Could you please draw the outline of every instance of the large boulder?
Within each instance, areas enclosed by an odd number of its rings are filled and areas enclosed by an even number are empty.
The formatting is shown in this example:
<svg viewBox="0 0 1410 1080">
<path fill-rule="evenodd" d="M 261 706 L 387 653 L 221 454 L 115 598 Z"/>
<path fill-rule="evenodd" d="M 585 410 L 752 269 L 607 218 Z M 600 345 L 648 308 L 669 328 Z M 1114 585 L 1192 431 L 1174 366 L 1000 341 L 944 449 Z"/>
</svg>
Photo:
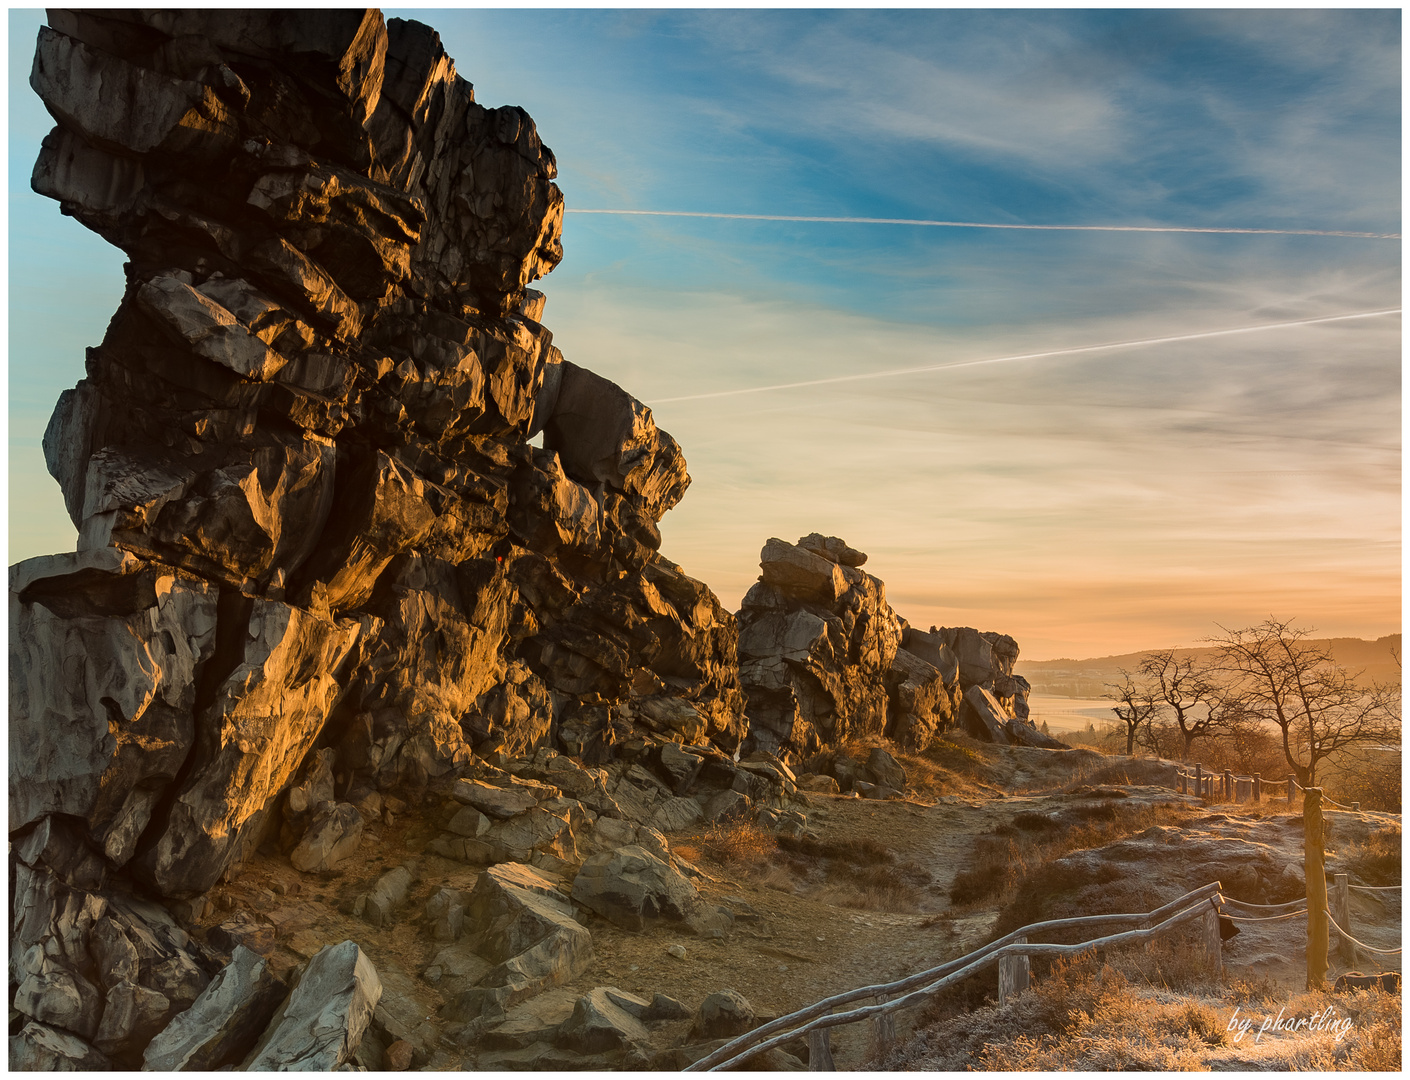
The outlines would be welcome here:
<svg viewBox="0 0 1410 1080">
<path fill-rule="evenodd" d="M 355 942 L 349 941 L 325 947 L 312 957 L 297 984 L 279 1009 L 272 1023 L 242 1067 L 250 1071 L 330 1071 L 347 1062 L 357 1048 L 382 994 L 382 985 L 375 968 Z"/>
<path fill-rule="evenodd" d="M 703 1001 L 696 1013 L 692 1033 L 703 1038 L 728 1038 L 742 1034 L 756 1026 L 758 1022 L 757 1014 L 748 999 L 737 991 L 727 989 L 710 994 Z"/>
<path fill-rule="evenodd" d="M 1009 742 L 1006 725 L 1010 719 L 1005 709 L 989 691 L 977 685 L 973 685 L 965 692 L 961 713 L 961 720 L 968 732 L 976 738 L 1005 745 Z"/>
<path fill-rule="evenodd" d="M 143 1069 L 151 1071 L 212 1071 L 241 1061 L 250 1051 L 286 996 L 286 987 L 271 973 L 267 959 L 237 944 L 231 960 L 186 1011 L 180 1014 L 148 1044 L 143 1056 Z"/>
<path fill-rule="evenodd" d="M 676 869 L 638 845 L 627 846 L 595 855 L 584 861 L 573 882 L 572 897 L 574 901 L 624 929 L 640 931 L 657 924 L 677 924 L 698 933 L 705 933 L 726 928 L 732 920 L 726 911 L 705 904 L 690 881 Z"/>
<path fill-rule="evenodd" d="M 650 1033 L 639 1018 L 650 1010 L 650 1002 L 613 988 L 597 988 L 576 1000 L 571 1016 L 557 1030 L 556 1037 L 560 1046 L 587 1054 L 626 1048 L 632 1044 L 645 1045 L 650 1043 Z"/>
<path fill-rule="evenodd" d="M 503 1006 L 568 980 L 584 971 L 594 958 L 590 933 L 575 919 L 570 901 L 548 880 L 530 867 L 509 863 L 487 868 L 465 902 L 463 946 L 494 965 L 477 980 L 480 986 L 497 990 L 496 1001 Z"/>
<path fill-rule="evenodd" d="M 554 157 L 523 110 L 481 105 L 430 27 L 375 11 L 53 10 L 37 42 L 30 83 L 56 122 L 32 171 L 33 187 L 124 252 L 133 274 L 80 383 L 61 396 L 44 437 L 44 456 L 79 535 L 79 551 L 17 566 L 11 577 L 11 827 L 61 814 L 87 849 L 162 898 L 195 902 L 285 821 L 297 838 L 326 794 L 295 807 L 296 772 L 315 752 L 332 754 L 340 786 L 419 788 L 469 767 L 475 751 L 533 752 L 565 732 L 614 754 L 603 724 L 568 726 L 582 711 L 656 697 L 651 722 L 734 751 L 745 733 L 732 618 L 707 588 L 660 555 L 659 518 L 682 497 L 689 479 L 681 450 L 626 390 L 564 359 L 542 321 L 544 296 L 527 288 L 561 260 L 562 201 Z M 321 833 L 299 862 L 327 868 L 340 854 Z"/>
</svg>

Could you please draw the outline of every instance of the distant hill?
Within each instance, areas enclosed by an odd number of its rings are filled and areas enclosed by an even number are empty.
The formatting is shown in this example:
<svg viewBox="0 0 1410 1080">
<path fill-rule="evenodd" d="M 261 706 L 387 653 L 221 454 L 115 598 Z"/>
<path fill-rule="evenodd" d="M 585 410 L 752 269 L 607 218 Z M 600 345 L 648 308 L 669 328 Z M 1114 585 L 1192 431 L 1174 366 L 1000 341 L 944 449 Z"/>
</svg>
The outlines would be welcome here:
<svg viewBox="0 0 1410 1080">
<path fill-rule="evenodd" d="M 1080 698 L 1100 698 L 1106 691 L 1107 684 L 1119 682 L 1121 669 L 1134 672 L 1144 654 L 1153 650 L 1081 660 L 1061 659 L 1046 661 L 1017 661 L 1014 672 L 1023 676 L 1032 684 L 1035 693 Z M 1327 648 L 1341 665 L 1353 671 L 1362 671 L 1368 681 L 1392 682 L 1400 678 L 1401 672 L 1393 657 L 1400 654 L 1402 634 L 1392 634 L 1371 641 L 1354 638 L 1311 639 L 1308 643 Z M 1178 657 L 1211 655 L 1215 650 L 1208 647 L 1173 650 Z"/>
</svg>

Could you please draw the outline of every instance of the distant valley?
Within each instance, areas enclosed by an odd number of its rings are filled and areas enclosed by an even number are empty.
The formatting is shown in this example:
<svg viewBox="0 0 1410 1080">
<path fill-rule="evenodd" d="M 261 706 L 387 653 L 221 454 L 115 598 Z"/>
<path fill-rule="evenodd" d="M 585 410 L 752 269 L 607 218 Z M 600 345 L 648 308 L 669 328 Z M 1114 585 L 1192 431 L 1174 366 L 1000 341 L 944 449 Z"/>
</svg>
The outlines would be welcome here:
<svg viewBox="0 0 1410 1080">
<path fill-rule="evenodd" d="M 1059 659 L 1048 661 L 1017 660 L 1014 671 L 1029 680 L 1035 695 L 1091 699 L 1101 699 L 1108 691 L 1108 684 L 1120 682 L 1122 670 L 1135 672 L 1144 654 L 1155 650 L 1144 651 L 1089 659 Z M 1402 676 L 1395 658 L 1401 654 L 1401 634 L 1392 634 L 1373 640 L 1350 638 L 1311 639 L 1308 644 L 1326 647 L 1343 667 L 1363 673 L 1366 681 L 1392 682 Z M 1176 657 L 1209 656 L 1214 652 L 1213 647 L 1176 649 Z"/>
</svg>

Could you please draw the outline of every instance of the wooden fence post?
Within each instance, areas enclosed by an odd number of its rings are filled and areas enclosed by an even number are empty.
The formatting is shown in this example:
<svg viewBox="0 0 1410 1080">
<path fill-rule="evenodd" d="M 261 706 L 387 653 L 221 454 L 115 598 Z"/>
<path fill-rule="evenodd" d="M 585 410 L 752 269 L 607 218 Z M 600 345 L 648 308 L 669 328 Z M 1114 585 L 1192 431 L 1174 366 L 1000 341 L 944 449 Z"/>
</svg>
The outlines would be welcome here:
<svg viewBox="0 0 1410 1080">
<path fill-rule="evenodd" d="M 1287 800 L 1290 808 L 1294 802 L 1296 783 L 1294 777 L 1289 776 L 1287 780 Z"/>
<path fill-rule="evenodd" d="M 1187 790 L 1187 785 L 1186 774 L 1177 767 L 1177 783 L 1179 794 L 1186 794 Z"/>
<path fill-rule="evenodd" d="M 1195 790 L 1198 797 L 1204 798 L 1204 786 L 1202 764 L 1196 762 L 1195 767 Z"/>
<path fill-rule="evenodd" d="M 1208 958 L 1212 973 L 1217 977 L 1222 973 L 1222 941 L 1219 922 L 1219 910 L 1212 900 L 1208 910 L 1200 922 L 1201 928 L 1201 942 Z"/>
<path fill-rule="evenodd" d="M 1225 801 L 1230 801 L 1237 802 L 1236 795 L 1233 785 L 1232 775 L 1230 771 L 1226 769 L 1223 773 L 1224 791 Z"/>
<path fill-rule="evenodd" d="M 1304 870 L 1307 889 L 1308 920 L 1306 960 L 1307 964 L 1307 989 L 1312 990 L 1322 989 L 1328 964 L 1328 924 L 1326 911 L 1328 904 L 1325 864 L 1323 818 L 1321 805 L 1322 791 L 1321 787 L 1310 787 L 1304 790 Z"/>
<path fill-rule="evenodd" d="M 1255 773 L 1253 777 L 1252 786 L 1252 799 L 1255 804 L 1261 803 L 1261 774 Z"/>
<path fill-rule="evenodd" d="M 1333 887 L 1329 896 L 1332 918 L 1345 933 L 1338 934 L 1338 953 L 1343 961 L 1354 968 L 1359 962 L 1355 944 L 1350 939 L 1349 882 L 1348 875 L 1344 873 L 1336 873 L 1333 877 Z"/>
<path fill-rule="evenodd" d="M 808 1071 L 836 1071 L 830 1047 L 830 1028 L 815 1028 L 807 1033 L 807 1043 L 809 1054 Z"/>
<path fill-rule="evenodd" d="M 885 1011 L 872 1017 L 872 1061 L 877 1064 L 889 1053 L 896 1043 L 896 1035 L 894 1013 Z M 881 998 L 882 1003 L 887 999 Z"/>
<path fill-rule="evenodd" d="M 999 962 L 998 1004 L 1002 1005 L 1007 1001 L 1028 989 L 1030 984 L 1030 957 L 1026 954 L 1017 954 L 1002 957 Z M 1026 937 L 1015 938 L 1014 944 L 1027 944 Z"/>
</svg>

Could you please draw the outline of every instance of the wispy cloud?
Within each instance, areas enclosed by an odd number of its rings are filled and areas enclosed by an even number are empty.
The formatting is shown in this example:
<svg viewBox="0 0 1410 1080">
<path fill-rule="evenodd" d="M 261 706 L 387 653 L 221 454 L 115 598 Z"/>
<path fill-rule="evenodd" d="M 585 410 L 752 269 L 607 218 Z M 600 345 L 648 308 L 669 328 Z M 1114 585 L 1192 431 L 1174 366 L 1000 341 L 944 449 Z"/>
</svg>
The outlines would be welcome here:
<svg viewBox="0 0 1410 1080">
<path fill-rule="evenodd" d="M 748 387 L 658 399 L 659 403 L 691 401 L 823 386 L 951 371 L 963 368 L 1079 355 L 1102 351 L 1143 349 L 1148 347 L 1214 339 L 1242 334 L 1269 332 L 1358 319 L 1399 316 L 1401 308 L 1306 318 L 1285 322 L 1201 331 L 1181 334 L 1062 348 L 979 359 L 953 361 L 943 364 L 919 366 Z"/>
<path fill-rule="evenodd" d="M 754 580 L 759 548 L 771 534 L 789 539 L 816 530 L 835 533 L 872 554 L 868 567 L 887 581 L 898 611 L 919 623 L 964 621 L 1011 628 L 1029 655 L 1058 655 L 1117 641 L 1165 641 L 1177 629 L 1185 642 L 1211 630 L 1213 618 L 1253 621 L 1273 610 L 1297 610 L 1328 628 L 1393 629 L 1398 612 L 1399 508 L 1398 319 L 1374 318 L 1302 323 L 1279 330 L 1191 340 L 1178 334 L 1136 353 L 1092 352 L 1058 365 L 1035 358 L 952 369 L 943 380 L 915 372 L 891 378 L 805 385 L 773 393 L 672 401 L 668 387 L 738 384 L 759 372 L 884 372 L 887 357 L 975 353 L 1004 333 L 923 328 L 795 306 L 714 295 L 611 294 L 595 291 L 551 297 L 557 340 L 571 357 L 634 389 L 685 448 L 695 482 L 688 496 L 661 524 L 671 556 L 708 582 L 732 606 Z M 1126 317 L 1048 326 L 1062 341 L 1128 333 L 1142 321 Z M 1259 302 L 1261 286 L 1226 280 L 1224 318 L 1231 321 Z M 1348 581 L 1347 595 L 1313 606 L 1310 597 L 1332 578 Z M 1117 585 L 1138 599 L 1096 611 Z M 1091 591 L 1086 603 L 1073 605 L 1076 582 Z M 1307 293 L 1332 292 L 1325 283 L 1304 282 Z M 1372 582 L 1377 599 L 1355 592 Z"/>
<path fill-rule="evenodd" d="M 903 218 L 846 217 L 732 213 L 671 210 L 608 209 L 572 207 L 566 213 L 630 216 L 701 218 L 733 220 L 889 225 L 954 228 L 1044 231 L 1066 231 L 1227 234 L 1246 235 L 1291 235 L 1393 240 L 1401 239 L 1399 233 L 1382 233 L 1327 230 L 1180 226 L 1092 225 L 974 222 Z"/>
</svg>

